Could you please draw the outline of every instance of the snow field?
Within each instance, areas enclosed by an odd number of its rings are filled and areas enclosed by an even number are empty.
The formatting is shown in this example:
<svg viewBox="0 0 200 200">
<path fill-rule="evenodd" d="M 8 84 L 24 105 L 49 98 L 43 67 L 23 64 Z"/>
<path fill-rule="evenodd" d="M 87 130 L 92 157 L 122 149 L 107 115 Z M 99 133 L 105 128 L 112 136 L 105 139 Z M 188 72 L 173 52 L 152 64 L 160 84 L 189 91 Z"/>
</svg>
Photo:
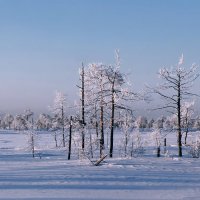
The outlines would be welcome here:
<svg viewBox="0 0 200 200">
<path fill-rule="evenodd" d="M 37 156 L 34 160 L 31 156 L 31 153 L 27 147 L 27 137 L 23 132 L 1 131 L 0 134 L 0 198 L 5 200 L 14 199 L 38 199 L 58 200 L 69 199 L 78 200 L 82 199 L 92 200 L 96 199 L 103 200 L 117 199 L 124 200 L 135 199 L 139 200 L 146 199 L 150 200 L 165 199 L 199 199 L 200 193 L 200 160 L 187 157 L 180 159 L 174 156 L 157 158 L 154 155 L 150 156 L 147 151 L 143 157 L 129 158 L 115 158 L 111 159 L 107 158 L 100 166 L 93 166 L 88 159 L 76 160 L 67 161 L 67 152 L 62 148 L 56 149 L 54 146 L 53 135 L 46 133 L 39 134 L 38 148 L 37 152 L 42 153 L 42 159 Z"/>
</svg>

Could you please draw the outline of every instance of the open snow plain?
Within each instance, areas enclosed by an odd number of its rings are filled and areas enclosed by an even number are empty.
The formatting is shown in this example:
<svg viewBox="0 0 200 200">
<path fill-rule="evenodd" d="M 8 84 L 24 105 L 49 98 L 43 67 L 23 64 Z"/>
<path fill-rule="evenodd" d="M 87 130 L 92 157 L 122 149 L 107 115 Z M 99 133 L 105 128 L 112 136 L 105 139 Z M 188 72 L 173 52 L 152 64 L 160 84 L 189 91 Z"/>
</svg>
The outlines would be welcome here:
<svg viewBox="0 0 200 200">
<path fill-rule="evenodd" d="M 23 199 L 34 200 L 32 199 L 61 200 L 67 199 L 76 200 L 92 200 L 96 199 L 103 200 L 121 199 L 122 200 L 135 199 L 139 200 L 143 199 L 154 200 L 161 199 L 172 200 L 181 199 L 187 200 L 194 199 L 200 199 L 200 159 L 186 158 L 181 159 L 170 157 L 166 157 L 156 158 L 155 155 L 140 157 L 129 159 L 115 158 L 111 159 L 107 158 L 100 166 L 93 166 L 89 160 L 67 160 L 67 152 L 62 149 L 55 149 L 52 135 L 47 133 L 40 134 L 38 141 L 38 150 L 41 154 L 41 160 L 38 156 L 33 159 L 30 151 L 27 147 L 27 136 L 23 133 L 8 131 L 0 131 L 0 199 L 11 200 L 15 199 L 18 200 Z"/>
</svg>

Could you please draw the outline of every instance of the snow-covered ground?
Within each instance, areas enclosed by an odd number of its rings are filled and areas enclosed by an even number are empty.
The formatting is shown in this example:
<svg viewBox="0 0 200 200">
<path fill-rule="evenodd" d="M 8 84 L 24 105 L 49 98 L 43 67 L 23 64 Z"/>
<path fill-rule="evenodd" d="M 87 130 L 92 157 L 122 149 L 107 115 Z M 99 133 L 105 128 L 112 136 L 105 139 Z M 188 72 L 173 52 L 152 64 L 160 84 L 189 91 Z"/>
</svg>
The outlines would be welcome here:
<svg viewBox="0 0 200 200">
<path fill-rule="evenodd" d="M 39 135 L 38 143 L 41 148 L 37 150 L 42 156 L 41 160 L 38 155 L 34 160 L 31 156 L 31 154 L 27 146 L 26 137 L 24 133 L 9 131 L 0 131 L 0 199 L 30 199 L 62 200 L 67 199 L 78 200 L 82 199 L 89 200 L 95 199 L 106 200 L 119 199 L 123 200 L 130 199 L 150 199 L 154 200 L 159 199 L 183 199 L 187 200 L 194 199 L 200 199 L 200 159 L 196 159 L 187 157 L 180 159 L 176 157 L 166 157 L 156 158 L 155 155 L 133 158 L 115 158 L 111 159 L 107 158 L 100 166 L 93 166 L 88 159 L 67 161 L 67 152 L 62 149 L 54 149 L 53 135 L 46 133 Z"/>
</svg>

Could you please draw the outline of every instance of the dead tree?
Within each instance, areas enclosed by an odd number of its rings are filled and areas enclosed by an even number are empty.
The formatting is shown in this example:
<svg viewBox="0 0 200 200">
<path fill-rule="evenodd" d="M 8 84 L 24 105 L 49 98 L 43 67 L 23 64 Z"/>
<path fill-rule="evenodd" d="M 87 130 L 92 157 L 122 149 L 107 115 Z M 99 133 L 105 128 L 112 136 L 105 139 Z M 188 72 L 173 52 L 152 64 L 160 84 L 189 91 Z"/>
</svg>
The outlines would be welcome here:
<svg viewBox="0 0 200 200">
<path fill-rule="evenodd" d="M 185 69 L 183 66 L 183 56 L 179 59 L 179 63 L 174 67 L 169 69 L 168 68 L 164 68 L 160 69 L 159 74 L 159 76 L 164 82 L 159 85 L 158 87 L 153 89 L 153 92 L 157 94 L 162 97 L 165 101 L 165 105 L 155 109 L 167 109 L 167 111 L 171 113 L 176 115 L 177 123 L 177 136 L 178 152 L 178 156 L 182 158 L 182 131 L 181 127 L 182 123 L 182 115 L 181 111 L 183 104 L 183 100 L 187 97 L 194 95 L 198 96 L 190 91 L 194 81 L 199 77 L 199 73 L 196 73 L 197 66 L 195 65 L 191 65 L 193 66 L 189 69 Z"/>
</svg>

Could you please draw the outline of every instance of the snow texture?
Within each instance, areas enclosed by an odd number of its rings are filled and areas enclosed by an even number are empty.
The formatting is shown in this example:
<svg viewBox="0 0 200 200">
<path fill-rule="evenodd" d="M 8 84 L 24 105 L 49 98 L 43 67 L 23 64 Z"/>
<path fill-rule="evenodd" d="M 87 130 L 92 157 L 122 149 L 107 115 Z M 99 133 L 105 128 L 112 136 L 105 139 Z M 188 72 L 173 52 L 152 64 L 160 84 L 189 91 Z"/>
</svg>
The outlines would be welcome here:
<svg viewBox="0 0 200 200">
<path fill-rule="evenodd" d="M 32 199 L 61 200 L 67 199 L 76 200 L 95 200 L 93 199 L 106 200 L 120 199 L 122 200 L 135 199 L 140 200 L 144 199 L 151 200 L 166 200 L 175 199 L 195 200 L 199 199 L 200 193 L 200 163 L 199 159 L 170 157 L 165 157 L 157 158 L 152 156 L 148 156 L 133 158 L 115 158 L 111 159 L 107 158 L 100 166 L 93 166 L 90 161 L 86 159 L 82 160 L 67 160 L 67 152 L 63 149 L 54 149 L 53 136 L 47 132 L 39 134 L 40 139 L 37 147 L 36 158 L 32 158 L 31 154 L 27 148 L 27 140 L 26 136 L 23 132 L 5 131 L 0 131 L 0 199 L 11 200 L 15 199 L 18 200 L 23 199 L 34 200 Z"/>
</svg>

